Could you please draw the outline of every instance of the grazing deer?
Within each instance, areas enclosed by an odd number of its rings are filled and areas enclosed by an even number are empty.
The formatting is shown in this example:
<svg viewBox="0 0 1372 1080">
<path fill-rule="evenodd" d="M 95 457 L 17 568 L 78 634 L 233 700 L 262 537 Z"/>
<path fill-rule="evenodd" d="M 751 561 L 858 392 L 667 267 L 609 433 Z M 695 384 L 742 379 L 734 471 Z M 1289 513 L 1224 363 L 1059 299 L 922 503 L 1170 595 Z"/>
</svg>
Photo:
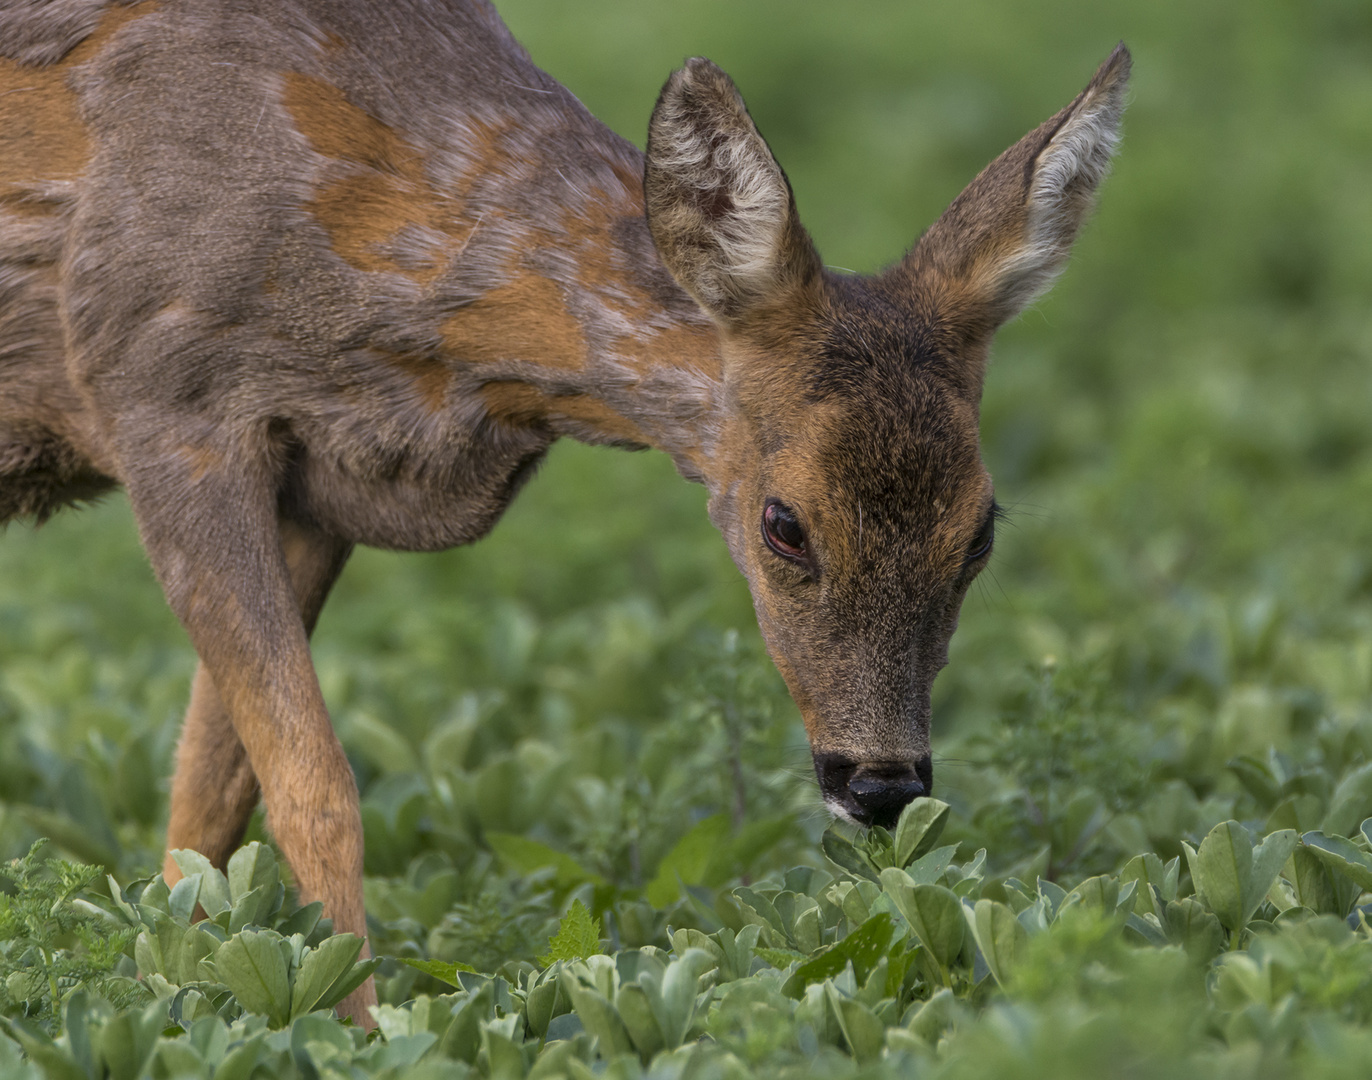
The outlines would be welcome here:
<svg viewBox="0 0 1372 1080">
<path fill-rule="evenodd" d="M 312 670 L 308 636 L 354 544 L 433 551 L 483 537 L 556 438 L 662 450 L 710 492 L 709 511 L 750 585 L 764 639 L 804 718 L 824 799 L 837 815 L 885 824 L 931 784 L 930 694 L 967 588 L 991 554 L 996 508 L 978 442 L 978 402 L 992 333 L 1045 289 L 1063 264 L 1116 144 L 1130 55 L 1120 45 L 1073 102 L 989 164 L 899 263 L 870 279 L 827 272 L 797 216 L 789 184 L 727 75 L 696 58 L 669 79 L 652 115 L 646 156 L 604 127 L 532 61 L 484 0 L 53 0 L 0 7 L 0 519 L 36 518 L 123 484 L 155 573 L 200 656 L 173 778 L 168 848 L 196 848 L 221 866 L 239 841 L 259 796 L 304 897 L 321 899 L 338 928 L 365 935 L 358 791 Z M 375 994 L 369 982 L 346 1006 L 363 1023 Z"/>
</svg>

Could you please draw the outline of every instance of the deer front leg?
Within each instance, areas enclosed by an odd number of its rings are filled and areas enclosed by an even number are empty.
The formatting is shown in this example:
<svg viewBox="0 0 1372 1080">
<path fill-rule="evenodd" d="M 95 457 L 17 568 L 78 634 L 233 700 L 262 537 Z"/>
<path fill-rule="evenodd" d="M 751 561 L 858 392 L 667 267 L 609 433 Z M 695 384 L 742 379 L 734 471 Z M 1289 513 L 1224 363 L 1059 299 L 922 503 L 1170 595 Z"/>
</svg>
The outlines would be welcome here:
<svg viewBox="0 0 1372 1080">
<path fill-rule="evenodd" d="M 183 876 L 169 852 L 187 847 L 201 853 L 222 870 L 241 840 L 260 797 L 258 780 L 203 661 L 197 667 L 177 753 L 163 873 L 169 885 Z M 329 592 L 351 552 L 351 545 L 301 524 L 283 520 L 280 526 L 281 543 L 306 634 L 311 634 Z"/>
<path fill-rule="evenodd" d="M 266 805 L 268 825 L 294 873 L 303 901 L 320 900 L 336 929 L 366 937 L 362 890 L 363 843 L 356 782 L 326 711 L 309 653 L 307 629 L 288 562 L 332 564 L 331 581 L 347 552 L 335 548 L 332 560 L 322 542 L 309 543 L 295 530 L 279 531 L 271 448 L 263 439 L 137 455 L 125 478 L 145 547 L 169 602 L 187 630 L 246 757 L 246 766 L 234 756 L 233 743 L 212 728 L 213 700 L 204 690 L 192 708 L 197 739 L 185 750 L 199 779 L 241 812 L 248 775 L 255 776 Z M 374 1025 L 367 1007 L 377 999 L 370 980 L 344 1003 L 343 1009 L 362 1025 Z M 217 770 L 200 750 L 224 752 Z"/>
</svg>

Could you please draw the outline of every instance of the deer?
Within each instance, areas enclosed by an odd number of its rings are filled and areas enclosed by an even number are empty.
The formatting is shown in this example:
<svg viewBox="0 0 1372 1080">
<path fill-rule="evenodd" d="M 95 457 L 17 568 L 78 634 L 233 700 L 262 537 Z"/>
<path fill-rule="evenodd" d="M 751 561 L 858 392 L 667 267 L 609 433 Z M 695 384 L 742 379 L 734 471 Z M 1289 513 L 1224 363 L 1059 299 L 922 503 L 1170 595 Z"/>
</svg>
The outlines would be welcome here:
<svg viewBox="0 0 1372 1080">
<path fill-rule="evenodd" d="M 929 699 L 969 586 L 991 557 L 998 509 L 980 450 L 979 406 L 992 334 L 1045 291 L 1064 265 L 1117 146 L 1131 58 L 1121 42 L 1073 101 L 991 162 L 895 264 L 869 277 L 826 269 L 798 216 L 791 187 L 730 78 L 706 58 L 690 59 L 666 81 L 650 117 L 646 153 L 610 131 L 533 62 L 486 0 L 60 0 L 0 8 L 0 522 L 34 520 L 123 486 L 156 578 L 199 656 L 171 781 L 167 850 L 194 848 L 222 868 L 260 800 L 303 900 L 320 900 L 336 929 L 366 936 L 359 792 L 311 666 L 310 633 L 354 546 L 433 552 L 485 536 L 557 438 L 668 453 L 682 476 L 709 489 L 708 512 L 750 587 L 763 639 L 800 712 L 827 808 L 861 825 L 891 825 L 906 804 L 932 791 Z M 341 1008 L 368 1027 L 376 991 L 369 980 Z"/>
</svg>

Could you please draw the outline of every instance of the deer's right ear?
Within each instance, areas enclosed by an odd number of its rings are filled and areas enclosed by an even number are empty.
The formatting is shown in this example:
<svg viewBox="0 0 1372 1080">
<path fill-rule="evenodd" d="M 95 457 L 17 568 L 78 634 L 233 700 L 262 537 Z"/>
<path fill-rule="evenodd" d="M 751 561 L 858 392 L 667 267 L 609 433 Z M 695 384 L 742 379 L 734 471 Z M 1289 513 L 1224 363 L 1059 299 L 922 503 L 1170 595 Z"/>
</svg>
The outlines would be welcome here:
<svg viewBox="0 0 1372 1080">
<path fill-rule="evenodd" d="M 727 327 L 737 326 L 755 309 L 777 303 L 817 280 L 822 265 L 797 216 L 789 183 L 752 120 L 732 80 L 709 60 L 695 57 L 666 82 L 650 121 L 645 178 L 647 220 L 658 253 L 677 282 L 718 322 Z"/>
</svg>

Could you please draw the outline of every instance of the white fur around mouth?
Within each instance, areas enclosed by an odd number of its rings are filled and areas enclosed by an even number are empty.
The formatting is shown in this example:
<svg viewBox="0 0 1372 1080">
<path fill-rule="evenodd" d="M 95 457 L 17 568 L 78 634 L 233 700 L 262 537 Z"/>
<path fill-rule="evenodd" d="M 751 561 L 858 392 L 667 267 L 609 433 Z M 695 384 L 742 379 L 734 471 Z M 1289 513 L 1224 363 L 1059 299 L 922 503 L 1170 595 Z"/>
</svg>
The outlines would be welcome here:
<svg viewBox="0 0 1372 1080">
<path fill-rule="evenodd" d="M 854 825 L 862 826 L 862 823 L 851 814 L 838 800 L 825 797 L 824 802 L 826 807 L 834 816 Z"/>
</svg>

